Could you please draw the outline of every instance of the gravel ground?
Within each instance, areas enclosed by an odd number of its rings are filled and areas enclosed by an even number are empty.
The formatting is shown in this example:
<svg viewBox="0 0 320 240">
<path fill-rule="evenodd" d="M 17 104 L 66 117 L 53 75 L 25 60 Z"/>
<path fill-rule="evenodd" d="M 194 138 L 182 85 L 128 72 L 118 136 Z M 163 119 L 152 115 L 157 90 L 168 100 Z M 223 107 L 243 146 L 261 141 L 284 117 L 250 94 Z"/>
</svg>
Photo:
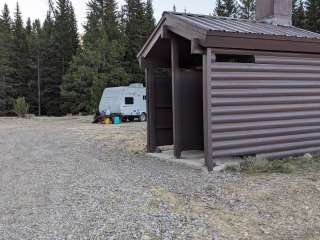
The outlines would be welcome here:
<svg viewBox="0 0 320 240">
<path fill-rule="evenodd" d="M 317 172 L 282 175 L 277 174 L 249 176 L 220 173 L 207 173 L 159 161 L 146 156 L 144 152 L 146 137 L 144 123 L 133 123 L 116 126 L 91 125 L 88 118 L 38 118 L 26 120 L 16 119 L 0 119 L 0 239 L 144 239 L 210 239 L 224 239 L 229 240 L 238 239 L 303 240 L 320 239 L 320 178 Z"/>
</svg>

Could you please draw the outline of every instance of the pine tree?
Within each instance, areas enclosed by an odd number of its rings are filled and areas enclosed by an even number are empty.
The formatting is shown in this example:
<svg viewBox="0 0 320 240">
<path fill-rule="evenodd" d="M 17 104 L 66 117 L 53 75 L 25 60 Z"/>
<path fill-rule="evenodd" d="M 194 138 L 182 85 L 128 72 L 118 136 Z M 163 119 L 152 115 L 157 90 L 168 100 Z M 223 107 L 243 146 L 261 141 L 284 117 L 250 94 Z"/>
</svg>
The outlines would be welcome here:
<svg viewBox="0 0 320 240">
<path fill-rule="evenodd" d="M 62 103 L 60 92 L 60 85 L 62 81 L 62 77 L 64 69 L 65 58 L 61 52 L 63 51 L 61 45 L 59 46 L 57 41 L 56 28 L 54 21 L 48 15 L 48 18 L 44 25 L 45 39 L 48 39 L 43 42 L 42 59 L 42 72 L 43 92 L 43 96 L 42 98 L 45 105 L 44 109 L 47 115 L 61 115 L 60 106 Z"/>
<path fill-rule="evenodd" d="M 142 72 L 135 62 L 135 57 L 137 52 L 138 52 L 142 42 L 143 42 L 143 35 L 144 15 L 144 10 L 142 2 L 139 0 L 127 0 L 124 9 L 125 13 L 123 15 L 125 16 L 124 21 L 126 40 L 126 44 L 125 67 L 130 76 L 130 82 L 142 82 L 143 78 Z"/>
<path fill-rule="evenodd" d="M 114 40 L 119 38 L 118 19 L 118 17 L 117 4 L 115 0 L 104 0 L 104 8 L 102 19 L 102 24 L 104 31 L 104 32 L 108 34 L 110 40 Z"/>
<path fill-rule="evenodd" d="M 85 26 L 86 33 L 84 39 L 84 46 L 95 46 L 97 41 L 100 39 L 102 32 L 107 32 L 110 39 L 114 40 L 115 39 L 119 39 L 120 37 L 119 29 L 118 24 L 118 18 L 117 5 L 115 0 L 91 0 L 88 5 L 89 12 L 87 16 L 87 23 Z"/>
<path fill-rule="evenodd" d="M 14 92 L 12 76 L 13 72 L 11 60 L 12 44 L 13 43 L 12 36 L 12 21 L 10 17 L 10 13 L 7 5 L 5 4 L 0 17 L 0 113 L 6 111 L 11 110 L 14 99 L 13 98 Z"/>
<path fill-rule="evenodd" d="M 8 97 L 7 92 L 6 70 L 7 64 L 6 65 L 7 55 L 7 50 L 4 46 L 3 44 L 5 43 L 4 32 L 5 30 L 2 22 L 0 18 L 0 114 L 6 110 L 7 106 L 7 101 Z"/>
<path fill-rule="evenodd" d="M 320 2 L 317 0 L 306 0 L 306 28 L 311 31 L 316 32 L 320 32 Z"/>
<path fill-rule="evenodd" d="M 305 11 L 304 2 L 301 0 L 294 0 L 293 3 L 293 15 L 292 17 L 293 25 L 297 27 L 304 28 L 306 27 L 306 15 Z"/>
<path fill-rule="evenodd" d="M 41 30 L 41 25 L 40 20 L 36 19 L 32 24 L 28 19 L 26 28 L 27 34 L 27 38 L 29 49 L 30 66 L 32 74 L 31 77 L 29 85 L 29 92 L 30 98 L 29 102 L 30 106 L 30 112 L 37 114 L 39 113 L 38 110 L 38 64 L 40 64 L 40 39 L 42 28 Z"/>
<path fill-rule="evenodd" d="M 25 30 L 26 28 L 26 33 L 27 35 L 31 35 L 32 29 L 31 19 L 29 18 L 28 18 L 26 23 L 26 27 Z"/>
<path fill-rule="evenodd" d="M 217 2 L 215 10 L 215 14 L 219 16 L 226 17 L 237 17 L 238 11 L 238 4 L 236 0 L 217 0 Z"/>
<path fill-rule="evenodd" d="M 61 78 L 60 54 L 57 50 L 54 21 L 48 12 L 46 19 L 43 24 L 42 30 L 39 37 L 40 72 L 41 80 L 41 102 L 42 114 L 47 115 L 57 115 L 62 112 L 60 112 L 61 97 L 60 94 L 60 82 L 59 78 Z"/>
<path fill-rule="evenodd" d="M 123 9 L 123 24 L 125 29 L 126 41 L 126 52 L 125 59 L 126 63 L 125 67 L 130 79 L 130 83 L 144 83 L 144 74 L 140 68 L 136 56 L 151 33 L 151 28 L 147 26 L 152 26 L 154 23 L 154 19 L 146 18 L 147 12 L 151 15 L 152 3 L 153 2 L 149 1 L 149 12 L 146 8 L 141 0 L 127 0 L 124 8 Z"/>
<path fill-rule="evenodd" d="M 69 24 L 70 28 L 69 31 L 71 38 L 71 47 L 73 51 L 72 54 L 74 56 L 79 48 L 80 43 L 79 40 L 78 27 L 76 18 L 75 13 L 73 6 L 70 1 L 69 8 Z M 72 57 L 71 58 L 72 60 Z"/>
<path fill-rule="evenodd" d="M 155 20 L 154 15 L 153 3 L 152 0 L 147 0 L 145 6 L 145 22 L 146 26 L 145 27 L 146 37 L 148 37 L 150 33 L 154 30 L 156 24 Z"/>
<path fill-rule="evenodd" d="M 64 101 L 63 107 L 65 112 L 73 112 L 71 113 L 83 112 L 92 113 L 96 111 L 104 88 L 118 86 L 127 84 L 127 75 L 125 70 L 122 65 L 122 61 L 124 57 L 125 50 L 118 20 L 119 19 L 116 2 L 113 0 L 93 0 L 88 3 L 89 11 L 87 17 L 87 24 L 85 25 L 86 33 L 84 37 L 84 47 L 74 58 L 70 69 L 64 78 L 62 86 L 62 94 Z"/>
<path fill-rule="evenodd" d="M 307 0 L 306 3 L 306 28 L 311 31 L 316 32 L 320 32 L 319 13 L 319 1 L 317 0 Z"/>
<path fill-rule="evenodd" d="M 95 93 L 92 88 L 94 84 L 101 81 L 99 71 L 100 63 L 101 56 L 99 52 L 91 50 L 87 48 L 82 50 L 75 56 L 68 72 L 64 77 L 62 88 L 62 95 L 64 99 L 64 102 L 62 106 L 63 111 L 73 113 L 85 112 L 86 113 L 92 113 L 96 110 L 97 104 L 92 100 Z"/>
<path fill-rule="evenodd" d="M 226 15 L 229 17 L 237 17 L 238 11 L 238 4 L 236 0 L 224 0 L 225 7 L 226 11 Z"/>
<path fill-rule="evenodd" d="M 57 46 L 57 51 L 60 56 L 61 78 L 59 79 L 61 82 L 63 76 L 66 72 L 74 54 L 76 53 L 79 46 L 79 41 L 78 37 L 77 26 L 75 17 L 74 10 L 70 1 L 71 0 L 57 0 L 57 7 L 55 17 L 56 15 L 55 24 L 55 35 Z"/>
<path fill-rule="evenodd" d="M 21 97 L 25 97 L 28 103 L 30 99 L 29 92 L 29 87 L 31 72 L 29 58 L 29 49 L 26 30 L 24 28 L 23 24 L 22 15 L 20 11 L 19 5 L 17 3 L 15 14 L 14 12 L 13 35 L 12 64 L 13 70 L 14 87 L 17 93 L 12 97 L 16 98 Z"/>
<path fill-rule="evenodd" d="M 222 1 L 224 0 L 218 0 L 216 1 L 216 5 L 215 12 L 214 10 L 215 15 L 220 16 L 224 16 L 225 12 L 225 8 Z"/>
<path fill-rule="evenodd" d="M 40 51 L 41 83 L 42 91 L 41 93 L 43 113 L 49 115 L 61 115 L 65 113 L 61 109 L 64 100 L 61 96 L 61 85 L 63 81 L 63 77 L 67 72 L 74 55 L 76 54 L 79 48 L 79 38 L 77 28 L 77 24 L 73 7 L 70 0 L 57 0 L 56 5 L 56 9 L 54 9 L 55 21 L 52 18 L 49 12 L 43 26 L 40 43 Z"/>
<path fill-rule="evenodd" d="M 239 17 L 241 18 L 253 20 L 255 19 L 255 0 L 240 0 L 239 13 Z"/>
<path fill-rule="evenodd" d="M 12 21 L 10 17 L 10 12 L 7 4 L 4 4 L 4 7 L 2 11 L 1 20 L 4 25 L 7 29 L 9 32 L 11 29 L 12 25 Z"/>
</svg>

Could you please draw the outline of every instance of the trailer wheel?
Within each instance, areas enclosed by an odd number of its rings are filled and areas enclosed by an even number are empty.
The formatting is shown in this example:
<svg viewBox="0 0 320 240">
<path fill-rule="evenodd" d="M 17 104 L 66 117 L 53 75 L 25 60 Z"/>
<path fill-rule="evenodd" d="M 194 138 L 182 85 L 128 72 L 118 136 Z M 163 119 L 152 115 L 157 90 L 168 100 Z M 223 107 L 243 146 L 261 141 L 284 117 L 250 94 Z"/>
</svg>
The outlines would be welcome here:
<svg viewBox="0 0 320 240">
<path fill-rule="evenodd" d="M 147 119 L 147 117 L 145 113 L 142 113 L 139 118 L 140 123 L 141 122 L 145 122 Z"/>
</svg>

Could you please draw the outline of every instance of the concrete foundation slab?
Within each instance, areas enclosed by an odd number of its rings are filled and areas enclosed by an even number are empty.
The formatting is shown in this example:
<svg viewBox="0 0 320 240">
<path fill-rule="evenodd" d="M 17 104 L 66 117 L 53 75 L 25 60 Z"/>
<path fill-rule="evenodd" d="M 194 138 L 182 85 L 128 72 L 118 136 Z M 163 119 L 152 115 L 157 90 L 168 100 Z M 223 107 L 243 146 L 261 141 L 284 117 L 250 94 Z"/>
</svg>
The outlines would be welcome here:
<svg viewBox="0 0 320 240">
<path fill-rule="evenodd" d="M 174 154 L 173 150 L 165 150 L 159 153 L 149 153 L 146 155 L 156 158 L 156 159 L 168 162 L 177 164 L 181 164 L 194 169 L 207 171 L 207 167 L 205 165 L 204 153 L 205 152 L 196 150 L 186 151 L 182 152 L 181 158 L 177 160 L 174 156 Z M 213 170 L 213 171 L 217 172 L 221 172 L 226 168 L 224 167 L 230 166 L 239 165 L 243 160 L 239 158 L 229 158 L 225 159 L 220 159 L 216 161 L 216 165 Z"/>
<path fill-rule="evenodd" d="M 160 160 L 177 164 L 181 164 L 191 168 L 200 170 L 204 170 L 206 169 L 204 160 L 204 156 L 203 152 L 199 151 L 188 151 L 182 152 L 181 158 L 177 160 L 174 156 L 174 154 L 173 150 L 166 150 L 168 151 L 163 151 L 160 153 L 148 153 L 148 155 L 155 158 Z"/>
</svg>

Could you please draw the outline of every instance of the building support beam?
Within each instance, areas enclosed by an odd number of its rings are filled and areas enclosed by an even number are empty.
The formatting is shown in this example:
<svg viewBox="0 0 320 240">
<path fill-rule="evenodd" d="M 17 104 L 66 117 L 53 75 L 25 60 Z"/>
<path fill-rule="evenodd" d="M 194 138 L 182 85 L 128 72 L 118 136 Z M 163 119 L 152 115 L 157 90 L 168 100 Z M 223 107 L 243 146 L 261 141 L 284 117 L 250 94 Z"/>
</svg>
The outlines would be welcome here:
<svg viewBox="0 0 320 240">
<path fill-rule="evenodd" d="M 212 115 L 211 100 L 210 95 L 211 97 L 211 87 L 212 83 L 211 76 L 211 71 L 212 67 L 210 66 L 214 63 L 215 59 L 215 56 L 211 48 L 208 48 L 206 52 L 207 53 L 203 55 L 203 111 L 204 139 L 204 146 L 205 162 L 207 167 L 209 171 L 212 171 L 215 165 L 214 160 L 213 162 L 212 145 L 212 130 L 211 132 L 212 127 L 210 119 L 211 119 Z"/>
<path fill-rule="evenodd" d="M 154 71 L 155 71 L 153 67 L 149 65 L 145 70 L 146 87 L 147 91 L 147 112 L 148 110 L 147 119 L 147 151 L 152 153 L 156 151 L 157 146 L 156 139 L 156 110 L 155 105 L 156 107 L 156 101 L 155 96 L 156 98 L 155 90 Z"/>
<path fill-rule="evenodd" d="M 176 158 L 181 158 L 182 146 L 182 121 L 181 106 L 182 102 L 181 95 L 181 76 L 180 72 L 181 70 L 179 66 L 179 50 L 178 41 L 174 36 L 171 40 L 171 56 L 172 78 L 172 92 L 173 100 L 172 98 L 173 112 L 173 132 L 174 150 L 174 154 Z"/>
<path fill-rule="evenodd" d="M 201 45 L 201 40 L 197 38 L 195 38 L 191 40 L 191 54 L 202 54 L 200 55 L 204 54 L 204 49 Z"/>
<path fill-rule="evenodd" d="M 168 26 L 164 25 L 163 27 L 162 25 L 161 32 L 161 38 L 164 39 L 170 39 L 172 37 L 172 33 L 169 31 Z"/>
</svg>

